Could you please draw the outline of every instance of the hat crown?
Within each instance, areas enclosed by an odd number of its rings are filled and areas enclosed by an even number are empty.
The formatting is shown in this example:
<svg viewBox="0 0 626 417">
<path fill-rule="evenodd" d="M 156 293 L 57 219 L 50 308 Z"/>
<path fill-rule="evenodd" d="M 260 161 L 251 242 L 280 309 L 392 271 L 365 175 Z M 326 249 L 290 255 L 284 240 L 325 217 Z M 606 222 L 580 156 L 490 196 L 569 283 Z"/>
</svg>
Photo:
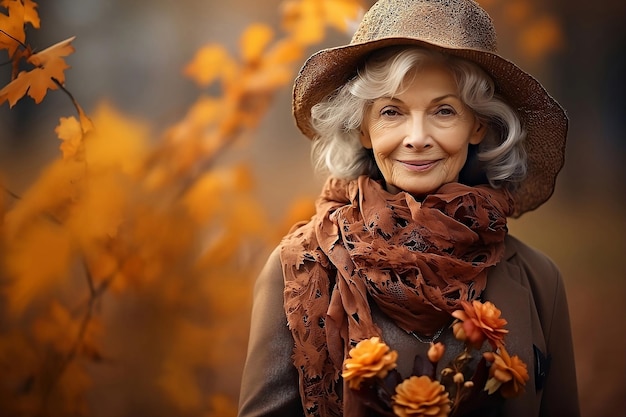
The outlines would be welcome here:
<svg viewBox="0 0 626 417">
<path fill-rule="evenodd" d="M 489 15 L 473 0 L 379 0 L 365 15 L 352 39 L 351 44 L 357 44 L 385 38 L 411 38 L 450 48 L 476 49 L 495 53 L 497 49 L 497 38 L 493 23 Z"/>
</svg>

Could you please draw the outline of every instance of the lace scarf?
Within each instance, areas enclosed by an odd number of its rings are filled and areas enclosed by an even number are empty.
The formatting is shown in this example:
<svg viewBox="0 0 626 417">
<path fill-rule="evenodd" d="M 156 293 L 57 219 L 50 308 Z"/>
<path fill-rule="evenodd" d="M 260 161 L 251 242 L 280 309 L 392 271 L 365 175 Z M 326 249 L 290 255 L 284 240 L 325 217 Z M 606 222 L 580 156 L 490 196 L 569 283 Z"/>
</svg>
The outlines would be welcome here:
<svg viewBox="0 0 626 417">
<path fill-rule="evenodd" d="M 459 308 L 461 300 L 472 300 L 478 298 L 486 285 L 487 268 L 496 264 L 502 257 L 507 230 L 506 217 L 512 213 L 513 203 L 508 192 L 485 186 L 471 187 L 455 183 L 446 184 L 419 203 L 409 193 L 390 194 L 376 181 L 364 176 L 351 181 L 332 178 L 328 180 L 316 205 L 317 213 L 308 223 L 296 225 L 281 243 L 281 259 L 285 281 L 284 304 L 289 327 L 295 340 L 293 360 L 300 374 L 300 392 L 306 416 L 358 416 L 357 404 L 352 402 L 349 390 L 340 386 L 340 374 L 345 354 L 359 341 L 382 333 L 372 319 L 369 302 L 373 302 L 400 327 L 408 332 L 431 335 L 450 320 L 450 313 Z"/>
</svg>

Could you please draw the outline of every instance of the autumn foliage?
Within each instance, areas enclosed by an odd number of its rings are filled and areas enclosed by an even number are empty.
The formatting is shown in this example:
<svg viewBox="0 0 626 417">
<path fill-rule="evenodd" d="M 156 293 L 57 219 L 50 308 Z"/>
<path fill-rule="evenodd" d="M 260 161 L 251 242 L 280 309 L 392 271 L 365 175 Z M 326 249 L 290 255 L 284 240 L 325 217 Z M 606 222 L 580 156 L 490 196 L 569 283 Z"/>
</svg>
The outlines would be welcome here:
<svg viewBox="0 0 626 417">
<path fill-rule="evenodd" d="M 237 384 L 230 368 L 237 370 L 245 352 L 251 281 L 267 251 L 285 230 L 270 223 L 253 193 L 253 178 L 246 164 L 220 164 L 220 156 L 231 146 L 250 137 L 270 104 L 275 91 L 290 85 L 308 47 L 322 40 L 329 27 L 345 31 L 348 21 L 356 19 L 361 6 L 357 0 L 291 1 L 284 4 L 282 32 L 262 23 L 250 25 L 241 36 L 237 56 L 215 42 L 200 49 L 183 72 L 197 83 L 202 93 L 180 121 L 157 136 L 148 124 L 128 118 L 105 102 L 87 115 L 66 87 L 67 58 L 74 52 L 71 37 L 37 53 L 29 46 L 25 28 L 40 28 L 36 2 L 28 0 L 2 0 L 0 18 L 0 48 L 6 51 L 13 69 L 11 79 L 0 91 L 0 104 L 8 102 L 10 108 L 27 95 L 39 104 L 50 90 L 64 90 L 78 113 L 61 117 L 55 131 L 60 143 L 60 155 L 22 195 L 15 195 L 7 181 L 0 196 L 0 269 L 3 322 L 0 337 L 0 414 L 15 416 L 76 416 L 93 414 L 93 392 L 102 392 L 98 377 L 119 372 L 121 387 L 133 388 L 140 404 L 142 390 L 159 399 L 154 409 L 147 406 L 133 411 L 150 415 L 235 416 L 235 394 L 223 388 Z M 124 314 L 146 325 L 145 333 L 131 335 L 128 347 L 118 341 L 129 337 Z M 210 96 L 204 89 L 216 85 L 221 93 Z M 305 212 L 295 213 L 296 218 L 309 215 Z"/>
<path fill-rule="evenodd" d="M 224 164 L 220 158 L 232 145 L 250 140 L 278 90 L 290 87 L 296 71 L 312 45 L 323 41 L 329 28 L 345 32 L 366 5 L 358 0 L 290 0 L 283 3 L 281 29 L 259 23 L 250 25 L 241 35 L 237 54 L 214 42 L 201 48 L 182 71 L 199 86 L 199 96 L 181 120 L 157 134 L 148 123 L 128 118 L 107 102 L 86 113 L 70 91 L 66 78 L 74 37 L 37 52 L 30 46 L 26 31 L 40 29 L 36 2 L 29 0 L 0 0 L 0 52 L 6 53 L 12 76 L 0 90 L 0 102 L 12 107 L 26 96 L 40 104 L 51 90 L 61 90 L 73 104 L 77 114 L 61 116 L 54 132 L 60 143 L 58 157 L 42 170 L 35 182 L 19 196 L 11 188 L 10 178 L 0 177 L 0 416 L 92 416 L 94 404 L 104 407 L 95 397 L 107 392 L 100 380 L 116 381 L 108 389 L 128 389 L 136 408 L 111 409 L 119 415 L 235 416 L 236 394 L 223 387 L 237 386 L 238 376 L 230 369 L 239 369 L 245 352 L 251 283 L 267 252 L 292 222 L 309 216 L 309 204 L 289 213 L 280 225 L 272 224 L 254 195 L 254 179 L 246 163 Z M 139 325 L 128 327 L 129 318 Z"/>
</svg>

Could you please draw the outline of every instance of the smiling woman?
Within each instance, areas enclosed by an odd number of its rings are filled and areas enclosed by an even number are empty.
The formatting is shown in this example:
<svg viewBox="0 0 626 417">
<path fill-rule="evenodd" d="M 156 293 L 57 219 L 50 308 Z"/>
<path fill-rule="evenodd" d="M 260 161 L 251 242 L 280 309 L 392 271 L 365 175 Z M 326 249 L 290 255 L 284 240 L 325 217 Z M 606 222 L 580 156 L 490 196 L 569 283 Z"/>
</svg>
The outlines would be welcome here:
<svg viewBox="0 0 626 417">
<path fill-rule="evenodd" d="M 371 158 L 372 141 L 361 126 L 367 126 L 375 121 L 371 117 L 375 107 L 389 101 L 397 116 L 406 115 L 392 106 L 402 100 L 401 96 L 413 97 L 415 91 L 423 91 L 423 85 L 434 89 L 433 81 L 438 81 L 442 96 L 432 91 L 433 99 L 456 99 L 455 106 L 446 106 L 445 102 L 440 103 L 439 114 L 430 116 L 430 125 L 441 129 L 451 126 L 458 126 L 458 122 L 462 119 L 476 123 L 474 137 L 468 139 L 469 148 L 463 146 L 460 153 L 467 155 L 469 150 L 470 161 L 466 161 L 465 157 L 455 160 L 461 165 L 453 170 L 452 179 L 456 181 L 459 170 L 464 183 L 476 184 L 489 181 L 494 187 L 504 180 L 512 185 L 524 178 L 526 171 L 526 157 L 523 144 L 525 133 L 514 110 L 496 94 L 494 83 L 482 69 L 473 63 L 420 47 L 398 49 L 393 47 L 374 52 L 356 76 L 327 99 L 313 106 L 311 110 L 311 123 L 320 134 L 313 144 L 313 160 L 318 171 L 339 177 L 354 178 L 362 174 L 380 178 L 382 168 L 377 160 Z M 480 144 L 478 156 L 474 146 Z M 389 120 L 389 108 L 384 119 Z"/>
<path fill-rule="evenodd" d="M 320 51 L 307 60 L 294 83 L 293 110 L 297 125 L 311 141 L 315 168 L 329 175 L 310 221 L 296 225 L 271 255 L 256 284 L 248 356 L 243 375 L 239 417 L 266 416 L 360 417 L 406 415 L 509 417 L 554 416 L 575 417 L 579 415 L 575 370 L 567 304 L 560 271 L 546 256 L 508 235 L 507 217 L 517 217 L 545 202 L 553 192 L 555 179 L 563 163 L 567 121 L 564 111 L 534 78 L 496 53 L 495 32 L 489 16 L 473 0 L 379 0 L 365 16 L 350 44 Z M 437 364 L 424 359 L 436 341 L 444 369 L 436 373 Z M 355 377 L 355 370 L 363 365 L 365 372 Z"/>
<path fill-rule="evenodd" d="M 471 110 L 460 100 L 457 85 L 450 71 L 443 64 L 430 64 L 422 67 L 414 73 L 409 73 L 406 84 L 396 96 L 376 99 L 367 113 L 362 125 L 361 142 L 366 149 L 372 149 L 376 163 L 382 174 L 388 191 L 395 193 L 403 190 L 420 199 L 439 188 L 441 185 L 458 180 L 459 174 L 467 159 L 468 144 L 477 145 L 482 141 L 486 128 Z"/>
</svg>

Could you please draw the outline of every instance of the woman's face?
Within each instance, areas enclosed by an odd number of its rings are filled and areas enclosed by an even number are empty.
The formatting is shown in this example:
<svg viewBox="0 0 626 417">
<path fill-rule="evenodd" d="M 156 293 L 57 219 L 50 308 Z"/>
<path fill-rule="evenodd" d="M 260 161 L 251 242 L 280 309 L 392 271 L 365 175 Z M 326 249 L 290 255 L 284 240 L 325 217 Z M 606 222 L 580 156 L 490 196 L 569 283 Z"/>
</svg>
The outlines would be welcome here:
<svg viewBox="0 0 626 417">
<path fill-rule="evenodd" d="M 394 193 L 404 190 L 417 198 L 421 198 L 438 189 L 441 185 L 458 180 L 459 173 L 466 161 L 469 144 L 479 144 L 483 139 L 486 129 L 478 120 L 471 109 L 462 103 L 455 80 L 447 67 L 438 63 L 430 63 L 408 74 L 402 93 L 395 96 L 376 99 L 366 113 L 362 127 L 361 141 L 364 147 L 372 149 L 377 165 L 384 177 L 388 191 Z"/>
</svg>

